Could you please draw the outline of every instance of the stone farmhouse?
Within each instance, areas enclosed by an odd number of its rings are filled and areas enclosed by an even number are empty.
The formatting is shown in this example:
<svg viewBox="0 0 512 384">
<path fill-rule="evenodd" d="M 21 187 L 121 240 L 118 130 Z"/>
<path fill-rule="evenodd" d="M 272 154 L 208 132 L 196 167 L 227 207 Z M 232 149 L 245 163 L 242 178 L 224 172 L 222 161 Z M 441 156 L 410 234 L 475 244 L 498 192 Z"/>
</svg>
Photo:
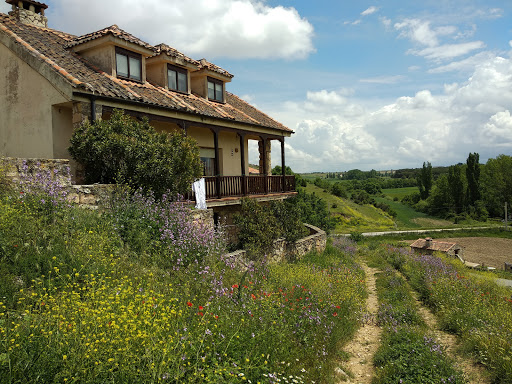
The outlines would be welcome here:
<svg viewBox="0 0 512 384">
<path fill-rule="evenodd" d="M 239 204 L 241 196 L 251 196 L 261 201 L 283 198 L 295 193 L 295 177 L 285 175 L 285 138 L 290 137 L 293 131 L 226 90 L 234 75 L 204 59 L 195 60 L 163 43 L 153 46 L 114 25 L 82 36 L 76 36 L 49 28 L 45 16 L 46 4 L 31 0 L 5 0 L 12 8 L 8 15 L 0 13 L 0 157 L 59 159 L 71 159 L 67 150 L 73 130 L 85 120 L 109 119 L 114 109 L 121 109 L 134 118 L 147 117 L 156 130 L 171 132 L 179 129 L 197 140 L 204 167 L 208 207 L 216 209 Z M 271 176 L 270 152 L 272 139 L 280 142 L 283 175 Z M 250 174 L 248 160 L 249 139 L 259 142 L 259 174 Z M 70 161 L 72 173 L 76 175 L 77 165 Z"/>
<path fill-rule="evenodd" d="M 453 257 L 459 257 L 462 261 L 463 251 L 463 247 L 455 243 L 449 242 L 438 241 L 431 238 L 427 238 L 423 239 L 419 239 L 412 243 L 410 246 L 413 251 L 420 253 L 432 254 L 435 252 L 441 252 Z"/>
</svg>

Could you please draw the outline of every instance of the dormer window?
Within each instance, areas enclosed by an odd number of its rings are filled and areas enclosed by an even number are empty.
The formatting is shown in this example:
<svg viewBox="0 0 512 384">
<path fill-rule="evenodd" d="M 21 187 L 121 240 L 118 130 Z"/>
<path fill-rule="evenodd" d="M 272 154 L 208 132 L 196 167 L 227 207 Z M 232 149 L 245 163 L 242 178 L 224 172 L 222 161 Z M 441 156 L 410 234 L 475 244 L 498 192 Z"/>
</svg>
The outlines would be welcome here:
<svg viewBox="0 0 512 384">
<path fill-rule="evenodd" d="M 116 65 L 117 77 L 138 81 L 142 81 L 142 56 L 139 54 L 117 47 L 116 48 Z"/>
<path fill-rule="evenodd" d="M 212 78 L 208 77 L 208 99 L 211 100 L 221 102 L 225 101 L 224 100 L 223 94 L 224 88 L 224 84 L 222 81 Z"/>
<path fill-rule="evenodd" d="M 171 90 L 180 91 L 178 92 L 188 93 L 187 70 L 170 64 L 168 64 L 168 88 Z"/>
</svg>

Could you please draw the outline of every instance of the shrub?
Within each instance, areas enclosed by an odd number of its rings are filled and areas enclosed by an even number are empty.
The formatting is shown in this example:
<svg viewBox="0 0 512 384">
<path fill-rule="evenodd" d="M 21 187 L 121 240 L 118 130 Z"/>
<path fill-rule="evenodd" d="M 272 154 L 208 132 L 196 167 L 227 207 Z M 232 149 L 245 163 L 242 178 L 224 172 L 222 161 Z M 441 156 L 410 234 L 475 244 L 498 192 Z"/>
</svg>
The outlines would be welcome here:
<svg viewBox="0 0 512 384">
<path fill-rule="evenodd" d="M 297 195 L 289 198 L 285 201 L 288 204 L 295 205 L 300 213 L 301 221 L 318 227 L 328 232 L 336 227 L 336 220 L 329 213 L 326 202 L 314 194 L 309 194 L 302 190 L 298 190 Z"/>
<path fill-rule="evenodd" d="M 138 122 L 117 109 L 109 120 L 100 120 L 93 123 L 85 122 L 72 135 L 69 151 L 73 158 L 84 167 L 86 182 L 93 183 L 127 183 L 136 189 L 140 187 L 147 191 L 152 190 L 158 197 L 168 191 L 171 197 L 188 192 L 193 181 L 201 175 L 201 164 L 197 144 L 194 139 L 190 138 L 179 132 L 167 133 L 158 133 L 149 124 L 148 119 Z"/>
<path fill-rule="evenodd" d="M 362 190 L 354 190 L 352 194 L 351 198 L 356 204 L 361 205 L 370 204 L 374 204 L 374 200 L 366 191 Z"/>
<path fill-rule="evenodd" d="M 307 230 L 302 222 L 299 209 L 296 205 L 284 203 L 285 202 L 276 201 L 271 203 L 271 209 L 274 216 L 277 220 L 279 226 L 282 230 L 282 236 L 289 242 L 294 242 L 305 236 L 307 234 Z"/>
<path fill-rule="evenodd" d="M 362 233 L 360 232 L 354 231 L 352 232 L 351 232 L 349 237 L 351 241 L 356 242 L 356 243 L 361 241 L 364 240 L 364 237 Z"/>
<path fill-rule="evenodd" d="M 251 258 L 255 260 L 260 260 L 266 255 L 270 253 L 272 249 L 275 240 L 282 236 L 282 229 L 278 226 L 278 222 L 271 210 L 265 208 L 253 200 L 244 197 L 241 201 L 241 208 L 240 212 L 234 216 L 234 221 L 238 231 L 239 247 L 246 250 Z"/>
<path fill-rule="evenodd" d="M 394 218 L 397 216 L 397 212 L 392 209 L 389 204 L 378 202 L 374 204 L 375 207 L 380 209 L 387 213 L 392 217 Z"/>
</svg>

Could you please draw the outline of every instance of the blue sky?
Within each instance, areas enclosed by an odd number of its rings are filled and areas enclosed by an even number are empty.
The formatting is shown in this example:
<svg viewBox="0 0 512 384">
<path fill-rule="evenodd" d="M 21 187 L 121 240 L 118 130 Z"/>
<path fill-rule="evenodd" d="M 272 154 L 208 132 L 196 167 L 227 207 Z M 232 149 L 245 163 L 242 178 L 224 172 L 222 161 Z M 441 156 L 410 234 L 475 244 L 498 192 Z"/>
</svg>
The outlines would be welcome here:
<svg viewBox="0 0 512 384">
<path fill-rule="evenodd" d="M 482 161 L 500 154 L 512 155 L 512 47 L 512 3 L 508 0 L 432 0 L 416 1 L 390 0 L 361 1 L 249 0 L 146 1 L 128 0 L 53 0 L 47 2 L 50 27 L 76 34 L 84 34 L 115 23 L 129 32 L 153 44 L 164 42 L 197 59 L 205 57 L 236 75 L 226 89 L 245 99 L 296 132 L 286 143 L 287 162 L 296 172 L 384 169 L 420 167 L 425 160 L 435 165 L 448 165 L 465 161 L 469 152 L 478 152 Z M 5 13 L 10 6 L 1 4 L 0 11 Z"/>
</svg>

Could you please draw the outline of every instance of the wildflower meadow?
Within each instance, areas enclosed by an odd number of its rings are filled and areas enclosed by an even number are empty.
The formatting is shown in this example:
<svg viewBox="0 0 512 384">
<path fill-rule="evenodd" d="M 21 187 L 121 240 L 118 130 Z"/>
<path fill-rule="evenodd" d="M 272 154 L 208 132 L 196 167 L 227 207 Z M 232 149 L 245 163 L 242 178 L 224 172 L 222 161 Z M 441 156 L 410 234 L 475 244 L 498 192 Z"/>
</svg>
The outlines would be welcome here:
<svg viewBox="0 0 512 384">
<path fill-rule="evenodd" d="M 412 254 L 407 248 L 387 245 L 381 255 L 406 276 L 413 289 L 417 291 L 422 301 L 433 310 L 440 323 L 442 329 L 458 336 L 461 341 L 462 349 L 486 368 L 493 378 L 493 383 L 512 383 L 512 339 L 510 335 L 512 328 L 512 296 L 509 288 L 498 286 L 492 278 L 472 272 L 459 263 L 458 260 L 439 255 Z"/>
<path fill-rule="evenodd" d="M 223 256 L 223 230 L 195 223 L 189 218 L 190 207 L 165 195 L 159 198 L 136 191 L 118 190 L 109 209 L 101 212 L 82 209 L 66 203 L 65 189 L 44 187 L 58 183 L 58 175 L 42 173 L 25 179 L 15 188 L 0 192 L 0 383 L 204 383 L 292 383 L 333 382 L 333 365 L 339 356 L 340 346 L 351 338 L 358 326 L 365 300 L 364 273 L 356 261 L 356 249 L 351 242 L 335 242 L 322 254 L 312 254 L 299 261 L 277 265 L 254 262 L 244 271 Z"/>
</svg>

